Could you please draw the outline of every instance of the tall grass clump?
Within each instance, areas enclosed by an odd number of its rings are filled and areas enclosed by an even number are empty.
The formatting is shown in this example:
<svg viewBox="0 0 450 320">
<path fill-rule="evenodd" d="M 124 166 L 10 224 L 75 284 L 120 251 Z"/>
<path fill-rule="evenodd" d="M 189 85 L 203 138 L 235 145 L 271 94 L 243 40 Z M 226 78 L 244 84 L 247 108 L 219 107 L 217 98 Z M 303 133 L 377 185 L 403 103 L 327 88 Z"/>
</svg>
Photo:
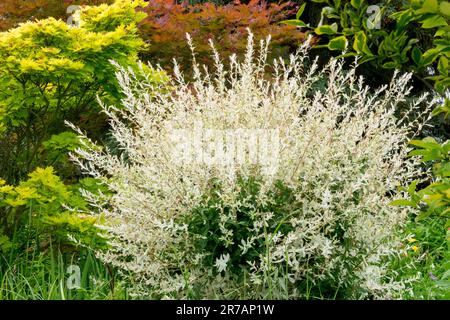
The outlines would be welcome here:
<svg viewBox="0 0 450 320">
<path fill-rule="evenodd" d="M 113 271 L 104 265 L 89 252 L 79 255 L 66 255 L 56 248 L 51 248 L 48 254 L 33 252 L 26 252 L 9 257 L 0 256 L 0 300 L 92 300 L 115 299 L 128 299 L 127 293 L 118 278 L 116 281 Z M 71 277 L 78 276 L 72 271 L 74 267 L 79 268 L 79 280 L 72 284 Z"/>
<path fill-rule="evenodd" d="M 397 194 L 397 186 L 417 174 L 414 159 L 407 159 L 407 141 L 424 125 L 419 107 L 426 97 L 420 97 L 401 118 L 396 116 L 396 106 L 405 103 L 409 91 L 410 74 L 396 75 L 389 85 L 374 89 L 368 88 L 356 74 L 356 64 L 346 69 L 342 60 L 333 59 L 322 68 L 308 58 L 306 44 L 288 61 L 274 60 L 272 77 L 266 77 L 268 41 L 262 41 L 256 50 L 250 32 L 246 55 L 241 59 L 231 55 L 226 67 L 211 43 L 216 64 L 214 72 L 199 66 L 193 57 L 194 82 L 186 82 L 176 65 L 174 78 L 165 91 L 148 84 L 144 77 L 118 65 L 117 76 L 125 96 L 122 108 L 103 106 L 109 116 L 117 148 L 101 150 L 88 145 L 72 156 L 85 172 L 100 179 L 115 193 L 108 199 L 85 193 L 92 206 L 106 217 L 107 223 L 101 226 L 109 236 L 111 249 L 98 255 L 102 260 L 132 275 L 135 294 L 155 298 L 395 298 L 406 286 L 388 267 L 390 259 L 403 253 L 398 235 L 405 222 L 407 210 L 388 205 Z"/>
</svg>

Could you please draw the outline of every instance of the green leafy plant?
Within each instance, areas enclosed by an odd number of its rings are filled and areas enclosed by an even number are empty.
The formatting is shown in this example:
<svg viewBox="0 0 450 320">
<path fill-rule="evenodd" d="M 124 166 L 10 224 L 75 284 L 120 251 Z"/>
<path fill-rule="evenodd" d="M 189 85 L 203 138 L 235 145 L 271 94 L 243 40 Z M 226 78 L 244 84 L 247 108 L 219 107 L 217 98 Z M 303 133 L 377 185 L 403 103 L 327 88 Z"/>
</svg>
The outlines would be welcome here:
<svg viewBox="0 0 450 320">
<path fill-rule="evenodd" d="M 407 206 L 413 208 L 418 215 L 411 215 L 411 220 L 406 229 L 410 250 L 404 260 L 411 262 L 415 270 L 421 272 L 418 280 L 413 287 L 414 297 L 431 298 L 448 298 L 448 290 L 450 282 L 450 275 L 448 271 L 450 267 L 450 140 L 440 144 L 433 138 L 429 137 L 421 140 L 413 140 L 409 143 L 416 147 L 408 154 L 413 157 L 420 157 L 421 161 L 431 170 L 431 178 L 424 181 L 415 180 L 407 187 L 399 188 L 407 194 L 407 198 L 393 201 L 390 205 L 399 206 Z"/>
<path fill-rule="evenodd" d="M 449 218 L 450 216 L 450 140 L 440 144 L 433 138 L 429 137 L 422 140 L 412 140 L 410 143 L 418 148 L 410 152 L 409 156 L 420 156 L 422 162 L 430 163 L 432 166 L 433 181 L 426 187 L 418 191 L 416 190 L 419 183 L 418 179 L 405 188 L 401 188 L 409 194 L 409 199 L 402 199 L 394 201 L 392 205 L 406 205 L 421 209 L 421 213 L 419 219 L 425 218 L 434 214 Z M 446 223 L 446 227 L 450 227 L 450 220 Z"/>
<path fill-rule="evenodd" d="M 359 64 L 367 63 L 382 75 L 384 69 L 396 69 L 412 72 L 429 87 L 433 84 L 436 91 L 443 95 L 450 85 L 449 63 L 450 53 L 450 2 L 442 0 L 418 0 L 402 2 L 391 0 L 386 0 L 375 6 L 365 0 L 310 0 L 314 2 L 323 4 L 320 22 L 316 25 L 300 20 L 308 2 L 304 3 L 298 12 L 296 19 L 284 21 L 284 23 L 294 25 L 308 29 L 322 38 L 322 42 L 329 40 L 324 44 L 319 44 L 317 48 L 325 47 L 333 51 L 345 51 L 344 57 L 359 56 Z M 434 69 L 436 74 L 430 74 L 430 68 Z M 447 98 L 444 104 L 448 104 Z"/>
<path fill-rule="evenodd" d="M 97 260 L 91 251 L 80 254 L 68 254 L 62 251 L 56 246 L 50 246 L 48 254 L 24 251 L 15 251 L 5 257 L 0 255 L 0 300 L 66 300 L 129 299 L 126 288 L 127 284 L 122 281 L 113 269 Z M 71 288 L 68 284 L 69 278 L 72 274 L 70 267 L 79 267 L 79 286 Z"/>
<path fill-rule="evenodd" d="M 90 246 L 101 247 L 106 245 L 95 225 L 99 220 L 82 214 L 88 209 L 88 205 L 80 193 L 80 189 L 95 193 L 102 192 L 107 194 L 106 188 L 101 186 L 98 181 L 91 178 L 84 179 L 74 185 L 66 186 L 54 173 L 52 167 L 47 168 L 38 168 L 30 174 L 28 179 L 15 186 L 7 185 L 4 180 L 0 180 L 0 208 L 4 209 L 5 215 L 2 220 L 2 225 L 9 227 L 11 235 L 14 231 L 28 232 L 27 239 L 33 238 L 37 248 L 48 246 L 50 242 L 70 244 L 74 241 Z M 27 227 L 25 231 L 20 229 L 25 223 Z M 19 242 L 15 245 L 24 245 Z M 4 246 L 8 243 L 4 241 Z"/>
<path fill-rule="evenodd" d="M 105 4 L 97 7 L 84 7 L 77 13 L 80 27 L 70 27 L 63 21 L 52 18 L 35 22 L 29 22 L 7 32 L 0 33 L 0 59 L 5 62 L 0 65 L 0 126 L 1 130 L 0 155 L 0 171 L 3 177 L 13 184 L 37 166 L 42 164 L 40 152 L 43 144 L 53 134 L 58 134 L 64 130 L 64 120 L 72 121 L 82 125 L 86 130 L 100 134 L 98 130 L 105 127 L 106 123 L 101 124 L 91 121 L 98 119 L 97 113 L 99 109 L 96 102 L 97 95 L 111 101 L 121 96 L 114 78 L 114 68 L 111 64 L 110 60 L 137 67 L 137 53 L 145 45 L 137 34 L 136 24 L 144 18 L 145 14 L 135 12 L 136 7 L 146 3 L 142 1 L 119 0 L 109 6 Z M 154 72 L 155 83 L 161 80 L 161 74 Z M 54 145 L 50 140 L 46 146 Z"/>
</svg>

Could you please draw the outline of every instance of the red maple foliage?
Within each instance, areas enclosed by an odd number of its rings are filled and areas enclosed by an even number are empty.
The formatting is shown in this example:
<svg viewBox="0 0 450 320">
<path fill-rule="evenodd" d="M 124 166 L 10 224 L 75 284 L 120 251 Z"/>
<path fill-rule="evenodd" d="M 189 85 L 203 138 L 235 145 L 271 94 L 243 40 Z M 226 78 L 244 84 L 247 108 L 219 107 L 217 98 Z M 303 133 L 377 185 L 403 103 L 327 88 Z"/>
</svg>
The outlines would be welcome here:
<svg viewBox="0 0 450 320">
<path fill-rule="evenodd" d="M 301 43 L 305 38 L 305 33 L 294 27 L 278 23 L 296 12 L 296 5 L 292 2 L 285 2 L 281 4 L 269 3 L 258 0 L 251 0 L 246 5 L 239 1 L 221 6 L 210 3 L 205 3 L 193 5 L 189 5 L 185 2 L 180 4 L 172 0 L 150 0 L 148 6 L 144 9 L 148 16 L 140 27 L 143 37 L 150 45 L 144 56 L 145 60 L 158 61 L 163 67 L 171 68 L 174 56 L 180 65 L 186 69 L 190 67 L 191 54 L 186 41 L 186 33 L 190 34 L 194 42 L 198 61 L 207 65 L 211 65 L 211 50 L 208 43 L 208 38 L 212 39 L 223 58 L 233 53 L 244 53 L 247 42 L 247 27 L 251 29 L 257 41 L 270 35 L 272 36 L 271 55 L 268 60 L 276 56 L 285 56 Z"/>
</svg>

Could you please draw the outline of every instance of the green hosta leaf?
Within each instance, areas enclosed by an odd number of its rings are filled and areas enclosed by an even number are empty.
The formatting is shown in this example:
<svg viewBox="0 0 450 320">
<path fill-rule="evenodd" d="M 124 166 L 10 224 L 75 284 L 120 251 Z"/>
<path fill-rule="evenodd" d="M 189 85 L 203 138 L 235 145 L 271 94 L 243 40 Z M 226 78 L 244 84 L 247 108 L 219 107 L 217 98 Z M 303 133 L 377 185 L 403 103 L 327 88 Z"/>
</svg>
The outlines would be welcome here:
<svg viewBox="0 0 450 320">
<path fill-rule="evenodd" d="M 336 34 L 338 29 L 338 27 L 337 23 L 333 23 L 332 25 L 323 25 L 319 27 L 315 28 L 315 33 L 319 35 L 325 34 L 330 35 Z"/>
<path fill-rule="evenodd" d="M 446 30 L 445 26 L 444 28 L 441 28 L 437 30 L 434 36 L 435 37 L 444 37 L 446 34 L 450 36 L 450 28 L 446 28 L 448 29 Z"/>
<path fill-rule="evenodd" d="M 440 163 L 438 167 L 436 169 L 436 175 L 438 175 L 444 177 L 450 177 L 450 162 L 443 162 L 445 163 Z"/>
<path fill-rule="evenodd" d="M 440 160 L 442 155 L 439 151 L 440 150 L 433 150 L 417 149 L 419 150 L 414 150 L 409 153 L 408 156 L 412 157 L 413 156 L 420 156 L 422 157 L 421 162 L 425 162 L 437 160 Z"/>
<path fill-rule="evenodd" d="M 342 28 L 344 29 L 349 27 L 348 20 L 348 16 L 346 12 L 344 11 L 343 10 L 340 14 L 340 23 Z"/>
<path fill-rule="evenodd" d="M 408 156 L 420 156 L 422 157 L 421 161 L 424 162 L 438 160 L 442 160 L 445 156 L 444 151 L 442 147 L 433 137 L 428 137 L 422 140 L 414 140 L 410 141 L 410 144 L 421 148 L 422 149 L 417 149 L 410 152 Z"/>
<path fill-rule="evenodd" d="M 428 29 L 430 28 L 434 28 L 442 26 L 447 26 L 448 24 L 446 20 L 446 19 L 441 16 L 438 15 L 434 15 L 431 17 L 421 21 L 422 23 L 422 28 Z"/>
<path fill-rule="evenodd" d="M 321 3 L 329 3 L 329 1 L 327 0 L 311 0 L 312 2 Z"/>
<path fill-rule="evenodd" d="M 346 37 L 345 36 L 341 36 L 333 39 L 329 41 L 328 48 L 331 50 L 338 50 L 342 51 L 346 49 L 348 42 Z"/>
<path fill-rule="evenodd" d="M 346 10 L 350 18 L 350 21 L 353 28 L 360 29 L 361 25 L 361 17 L 353 10 L 348 5 L 349 9 Z"/>
<path fill-rule="evenodd" d="M 296 17 L 297 20 L 299 20 L 304 11 L 304 10 L 306 6 L 306 1 L 299 9 L 297 12 Z"/>
<path fill-rule="evenodd" d="M 343 28 L 342 33 L 343 35 L 347 36 L 351 36 L 355 34 L 355 32 L 353 28 Z"/>
<path fill-rule="evenodd" d="M 372 55 L 367 55 L 363 57 L 359 60 L 359 64 L 363 64 L 365 63 L 373 60 L 376 59 L 376 56 Z"/>
<path fill-rule="evenodd" d="M 351 52 L 341 55 L 339 55 L 339 56 L 335 58 L 339 59 L 352 57 L 356 57 L 357 55 L 357 54 L 353 52 Z"/>
</svg>

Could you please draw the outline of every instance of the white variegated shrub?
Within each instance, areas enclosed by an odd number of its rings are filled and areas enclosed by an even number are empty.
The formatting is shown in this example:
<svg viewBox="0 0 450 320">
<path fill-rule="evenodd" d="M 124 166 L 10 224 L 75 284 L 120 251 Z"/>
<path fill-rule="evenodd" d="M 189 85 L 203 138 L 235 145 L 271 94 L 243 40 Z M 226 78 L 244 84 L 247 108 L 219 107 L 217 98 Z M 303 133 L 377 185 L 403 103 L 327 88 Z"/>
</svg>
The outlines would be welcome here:
<svg viewBox="0 0 450 320">
<path fill-rule="evenodd" d="M 247 54 L 241 59 L 233 56 L 224 64 L 215 50 L 216 70 L 207 70 L 194 63 L 194 82 L 186 83 L 177 66 L 172 83 L 161 89 L 146 81 L 144 71 L 139 74 L 118 65 L 117 77 L 125 96 L 122 107 L 103 107 L 111 120 L 112 134 L 118 146 L 115 150 L 87 147 L 77 151 L 73 158 L 87 174 L 101 179 L 114 193 L 107 199 L 85 193 L 93 207 L 92 214 L 104 214 L 107 222 L 101 226 L 109 236 L 110 250 L 98 253 L 102 260 L 122 270 L 124 275 L 133 279 L 135 293 L 153 298 L 393 298 L 406 287 L 388 267 L 390 260 L 403 253 L 398 235 L 405 221 L 406 209 L 388 205 L 397 196 L 397 187 L 417 174 L 415 160 L 406 158 L 408 140 L 424 125 L 418 106 L 425 100 L 424 96 L 409 107 L 409 113 L 398 117 L 396 111 L 399 104 L 404 104 L 410 91 L 408 84 L 411 75 L 395 75 L 390 85 L 370 90 L 356 74 L 356 65 L 346 69 L 342 60 L 333 59 L 323 67 L 308 59 L 307 46 L 303 46 L 288 62 L 275 61 L 270 69 L 265 59 L 269 42 L 263 41 L 256 50 L 250 33 Z M 411 114 L 418 120 L 410 122 Z"/>
</svg>

